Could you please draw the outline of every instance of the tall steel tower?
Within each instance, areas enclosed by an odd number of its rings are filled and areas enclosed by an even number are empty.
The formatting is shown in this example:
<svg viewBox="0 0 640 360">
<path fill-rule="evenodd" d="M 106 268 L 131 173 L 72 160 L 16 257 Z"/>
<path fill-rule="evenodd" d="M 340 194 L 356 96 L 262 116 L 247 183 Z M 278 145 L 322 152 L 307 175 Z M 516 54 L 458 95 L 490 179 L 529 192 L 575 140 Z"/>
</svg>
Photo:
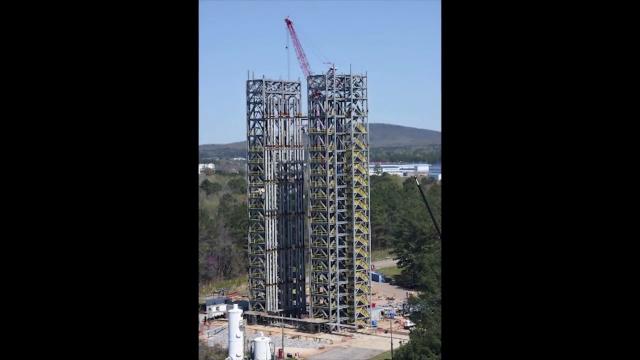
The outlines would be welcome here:
<svg viewBox="0 0 640 360">
<path fill-rule="evenodd" d="M 304 246 L 305 220 L 303 190 L 304 155 L 301 106 L 301 85 L 299 81 L 280 81 L 263 79 L 248 79 L 247 84 L 247 161 L 249 229 L 248 240 L 249 264 L 249 288 L 252 310 L 293 316 L 297 317 L 306 311 Z"/>
<path fill-rule="evenodd" d="M 311 313 L 313 317 L 328 319 L 337 327 L 341 325 L 369 326 L 370 320 L 370 306 L 371 300 L 370 267 L 369 176 L 367 79 L 366 75 L 338 75 L 333 67 L 325 74 L 308 76 L 308 124 L 310 177 L 309 181 L 310 197 L 310 227 L 309 242 L 311 257 Z"/>
</svg>

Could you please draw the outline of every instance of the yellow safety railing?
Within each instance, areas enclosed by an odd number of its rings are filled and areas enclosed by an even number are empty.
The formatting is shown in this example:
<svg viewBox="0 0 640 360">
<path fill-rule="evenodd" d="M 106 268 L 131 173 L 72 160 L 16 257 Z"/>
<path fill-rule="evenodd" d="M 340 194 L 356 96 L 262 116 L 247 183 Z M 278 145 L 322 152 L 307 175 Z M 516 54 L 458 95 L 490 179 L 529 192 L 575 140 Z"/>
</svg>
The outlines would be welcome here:
<svg viewBox="0 0 640 360">
<path fill-rule="evenodd" d="M 319 128 L 309 128 L 308 131 L 309 134 L 329 134 L 331 135 L 335 133 L 335 130 L 330 128 L 325 129 Z"/>
<path fill-rule="evenodd" d="M 367 257 L 368 255 L 367 251 L 365 249 L 361 248 L 357 248 L 356 251 L 356 253 L 362 256 Z"/>
<path fill-rule="evenodd" d="M 363 197 L 368 197 L 368 194 L 363 189 L 359 187 L 355 187 L 354 189 L 353 187 L 353 192 Z"/>
<path fill-rule="evenodd" d="M 358 271 L 357 273 L 356 271 L 356 277 L 361 280 L 364 281 L 368 281 L 368 278 L 366 272 L 362 271 Z"/>
<path fill-rule="evenodd" d="M 366 177 L 359 175 L 355 174 L 357 175 L 354 175 L 354 180 L 359 184 L 363 186 L 367 186 L 368 183 Z"/>
<path fill-rule="evenodd" d="M 368 222 L 368 217 L 365 213 L 360 211 L 356 211 L 354 214 L 354 217 L 358 220 L 365 222 Z"/>
<path fill-rule="evenodd" d="M 368 227 L 366 227 L 358 223 L 356 223 L 355 226 L 356 230 L 358 230 L 365 234 L 368 234 Z"/>
<path fill-rule="evenodd" d="M 366 163 L 367 161 L 367 159 L 361 151 L 355 150 L 352 155 L 353 157 L 361 162 Z"/>
<path fill-rule="evenodd" d="M 354 168 L 359 171 L 363 175 L 368 173 L 368 170 L 361 165 L 362 164 L 357 163 L 355 165 L 354 163 Z"/>
<path fill-rule="evenodd" d="M 368 292 L 369 288 L 366 284 L 355 284 L 355 288 L 358 290 L 365 292 L 365 293 Z"/>
<path fill-rule="evenodd" d="M 334 181 L 330 181 L 328 185 L 327 185 L 326 181 L 314 181 L 312 182 L 311 183 L 311 187 L 322 188 L 328 187 L 332 188 L 335 186 L 335 182 Z"/>
<path fill-rule="evenodd" d="M 355 199 L 354 203 L 356 206 L 360 206 L 362 209 L 367 210 L 368 210 L 368 207 L 366 203 L 365 202 L 358 199 Z"/>
<path fill-rule="evenodd" d="M 317 193 L 313 193 L 309 196 L 313 199 L 327 199 L 327 195 L 325 193 L 321 193 L 315 192 Z"/>
<path fill-rule="evenodd" d="M 365 269 L 368 268 L 368 262 L 363 259 L 356 259 L 356 265 L 359 265 L 364 267 Z"/>
<path fill-rule="evenodd" d="M 356 145 L 358 145 L 359 148 L 364 150 L 365 148 L 366 150 L 366 147 L 364 143 L 359 139 L 357 138 L 355 138 L 353 139 Z"/>
<path fill-rule="evenodd" d="M 366 309 L 368 308 L 363 306 L 364 307 L 357 307 L 356 309 L 356 313 L 365 317 L 369 317 L 369 313 Z"/>
</svg>

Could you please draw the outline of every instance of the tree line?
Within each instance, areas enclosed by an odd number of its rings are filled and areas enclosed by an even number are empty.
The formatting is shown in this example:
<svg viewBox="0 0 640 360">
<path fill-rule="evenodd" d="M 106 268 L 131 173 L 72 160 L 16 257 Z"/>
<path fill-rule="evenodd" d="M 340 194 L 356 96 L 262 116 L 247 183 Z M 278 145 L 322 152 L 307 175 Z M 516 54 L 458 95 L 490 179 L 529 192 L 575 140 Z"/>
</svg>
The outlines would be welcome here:
<svg viewBox="0 0 640 360">
<path fill-rule="evenodd" d="M 437 163 L 441 162 L 441 151 L 439 145 L 434 145 L 430 146 L 408 147 L 370 147 L 370 160 L 372 163 L 377 162 L 418 162 Z"/>
<path fill-rule="evenodd" d="M 247 240 L 246 233 L 247 225 L 246 182 L 241 175 L 216 174 L 205 178 L 200 185 L 199 250 L 199 273 L 201 285 L 237 277 L 246 273 L 247 258 L 246 253 Z"/>
</svg>

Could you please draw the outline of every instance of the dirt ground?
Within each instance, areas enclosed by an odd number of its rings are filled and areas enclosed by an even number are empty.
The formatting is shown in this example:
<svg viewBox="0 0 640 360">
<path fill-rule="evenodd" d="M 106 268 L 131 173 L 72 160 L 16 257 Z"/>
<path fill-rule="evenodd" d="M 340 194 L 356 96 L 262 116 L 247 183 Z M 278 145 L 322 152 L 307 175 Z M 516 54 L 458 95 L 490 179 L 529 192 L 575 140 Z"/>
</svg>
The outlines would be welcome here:
<svg viewBox="0 0 640 360">
<path fill-rule="evenodd" d="M 314 334 L 299 332 L 294 329 L 285 328 L 285 353 L 298 354 L 302 359 L 309 360 L 366 360 L 391 349 L 391 333 L 388 329 L 392 326 L 394 348 L 409 340 L 409 331 L 403 328 L 404 317 L 398 316 L 392 320 L 379 320 L 377 329 L 366 329 L 359 332 L 327 333 L 318 333 Z M 372 282 L 372 301 L 378 307 L 392 306 L 398 308 L 406 301 L 409 295 L 417 295 L 416 293 L 388 283 L 382 283 Z M 248 339 L 258 332 L 263 332 L 265 336 L 272 338 L 274 343 L 281 344 L 282 329 L 274 326 L 248 325 L 246 331 Z M 220 320 L 210 321 L 208 326 L 201 325 L 201 339 L 206 341 L 206 330 L 228 325 L 225 319 Z M 314 342 L 314 346 L 304 348 L 287 346 L 296 342 L 288 339 L 297 339 Z M 394 266 L 396 261 L 389 259 L 384 259 L 373 263 L 376 269 Z M 247 290 L 244 285 L 243 287 L 234 289 L 236 297 L 245 299 Z"/>
<path fill-rule="evenodd" d="M 391 350 L 391 333 L 384 331 L 389 329 L 389 322 L 381 322 L 377 330 L 371 329 L 360 332 L 322 333 L 307 333 L 285 328 L 285 353 L 298 354 L 303 360 L 366 360 L 380 353 Z M 283 330 L 279 327 L 258 325 L 247 325 L 246 330 L 247 337 L 251 338 L 257 333 L 261 332 L 266 336 L 271 338 L 276 344 L 280 345 Z M 407 342 L 409 332 L 402 330 L 401 316 L 393 321 L 393 337 L 394 347 L 400 346 L 400 342 Z M 293 342 L 290 338 L 295 338 L 314 342 L 314 347 L 301 348 L 286 345 Z M 209 322 L 209 328 L 219 328 L 227 325 L 226 320 L 215 320 Z M 206 335 L 202 334 L 201 339 L 206 342 Z"/>
<path fill-rule="evenodd" d="M 411 294 L 415 296 L 418 293 L 411 291 L 407 290 L 395 285 L 392 285 L 388 283 L 382 283 L 372 282 L 372 302 L 376 304 L 377 307 L 385 306 L 389 305 L 394 306 L 400 306 L 401 302 L 406 302 L 408 298 Z"/>
<path fill-rule="evenodd" d="M 396 265 L 396 261 L 392 259 L 382 259 L 384 260 L 373 261 L 371 264 L 374 266 L 375 270 L 383 268 L 392 267 Z"/>
</svg>

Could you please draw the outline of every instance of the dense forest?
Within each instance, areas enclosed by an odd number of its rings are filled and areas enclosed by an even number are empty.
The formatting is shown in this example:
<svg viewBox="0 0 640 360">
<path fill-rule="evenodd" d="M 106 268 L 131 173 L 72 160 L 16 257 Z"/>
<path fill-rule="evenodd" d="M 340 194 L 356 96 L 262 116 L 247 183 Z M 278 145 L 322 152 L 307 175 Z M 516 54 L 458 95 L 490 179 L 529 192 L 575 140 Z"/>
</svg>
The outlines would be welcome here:
<svg viewBox="0 0 640 360">
<path fill-rule="evenodd" d="M 246 273 L 247 256 L 246 251 L 247 239 L 246 230 L 248 226 L 246 196 L 246 182 L 243 175 L 235 174 L 218 174 L 208 176 L 201 175 L 200 189 L 199 252 L 199 273 L 201 286 L 206 286 L 214 282 L 236 277 Z"/>
<path fill-rule="evenodd" d="M 441 163 L 441 154 L 440 145 L 432 145 L 430 146 L 410 146 L 388 147 L 371 147 L 370 152 L 370 160 L 372 164 L 376 162 L 426 162 L 432 164 Z"/>
<path fill-rule="evenodd" d="M 416 328 L 410 333 L 410 341 L 394 353 L 394 359 L 441 359 L 441 243 L 429 216 L 413 179 L 406 179 L 402 185 L 402 192 L 400 205 L 395 216 L 395 221 L 389 230 L 392 253 L 398 261 L 398 267 L 402 270 L 400 276 L 396 279 L 398 283 L 406 287 L 418 290 L 420 295 L 416 298 L 411 298 L 410 302 L 415 308 L 410 317 L 416 324 Z M 429 184 L 426 179 L 422 179 L 428 200 L 437 222 L 441 225 L 441 185 Z"/>
<path fill-rule="evenodd" d="M 373 250 L 389 249 L 397 261 L 402 273 L 394 279 L 399 285 L 419 291 L 420 296 L 411 299 L 415 309 L 410 318 L 417 324 L 409 342 L 394 353 L 394 359 L 440 359 L 440 242 L 413 178 L 403 178 L 385 174 L 381 176 L 371 176 L 371 222 Z M 243 175 L 217 173 L 213 175 L 200 177 L 200 281 L 202 289 L 211 289 L 211 285 L 222 281 L 246 276 L 247 258 L 246 248 L 247 242 L 246 230 L 247 226 L 246 183 Z M 441 203 L 441 186 L 426 178 L 421 178 L 421 182 L 437 220 L 440 224 Z M 423 354 L 419 358 L 413 354 Z"/>
</svg>

